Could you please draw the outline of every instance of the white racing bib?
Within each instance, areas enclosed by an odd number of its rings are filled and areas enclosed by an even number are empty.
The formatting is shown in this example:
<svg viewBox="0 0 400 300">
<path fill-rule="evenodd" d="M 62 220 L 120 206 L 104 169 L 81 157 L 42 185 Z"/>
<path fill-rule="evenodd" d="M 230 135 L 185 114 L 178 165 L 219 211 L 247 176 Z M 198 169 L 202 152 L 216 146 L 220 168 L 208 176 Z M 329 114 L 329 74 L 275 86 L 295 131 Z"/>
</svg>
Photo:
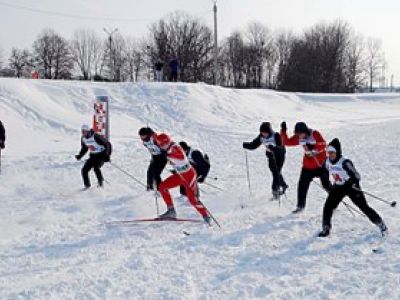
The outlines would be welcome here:
<svg viewBox="0 0 400 300">
<path fill-rule="evenodd" d="M 96 154 L 101 152 L 105 150 L 105 147 L 97 143 L 94 138 L 94 135 L 90 136 L 92 137 L 86 138 L 85 137 L 82 139 L 84 144 L 88 147 L 90 153 Z"/>
<path fill-rule="evenodd" d="M 275 134 L 272 134 L 270 137 L 266 138 L 262 136 L 260 138 L 261 144 L 265 146 L 267 149 L 268 150 L 269 150 L 269 146 L 273 146 L 276 147 Z"/>
<path fill-rule="evenodd" d="M 151 154 L 152 155 L 160 155 L 162 153 L 160 148 L 155 143 L 153 137 L 152 137 L 148 140 L 150 141 L 144 141 L 143 144 L 148 150 Z"/>
<path fill-rule="evenodd" d="M 344 185 L 350 178 L 350 177 L 347 172 L 343 167 L 343 164 L 346 159 L 342 157 L 334 164 L 328 159 L 326 162 L 326 166 L 329 172 L 330 177 L 333 179 L 333 183 L 337 185 Z"/>
</svg>

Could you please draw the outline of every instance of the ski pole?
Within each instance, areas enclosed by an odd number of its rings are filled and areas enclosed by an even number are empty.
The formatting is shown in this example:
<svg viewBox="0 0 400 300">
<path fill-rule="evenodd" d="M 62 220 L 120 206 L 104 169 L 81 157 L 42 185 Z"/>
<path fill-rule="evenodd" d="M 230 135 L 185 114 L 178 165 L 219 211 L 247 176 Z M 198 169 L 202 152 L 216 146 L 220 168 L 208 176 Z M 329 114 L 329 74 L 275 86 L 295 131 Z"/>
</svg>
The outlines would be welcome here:
<svg viewBox="0 0 400 300">
<path fill-rule="evenodd" d="M 356 187 L 353 187 L 353 189 L 357 191 L 362 192 L 367 195 L 377 200 L 385 203 L 391 206 L 391 207 L 395 207 L 397 204 L 397 202 L 395 201 L 391 201 L 393 202 L 384 199 L 373 194 L 366 191 L 364 191 Z"/>
<path fill-rule="evenodd" d="M 352 215 L 355 216 L 353 212 L 351 211 L 354 211 L 363 216 L 366 216 L 361 212 L 359 211 L 355 208 L 349 204 L 345 203 L 347 202 L 342 201 L 343 205 L 347 208 Z M 317 182 L 313 180 L 311 181 L 322 189 L 325 190 L 325 189 L 322 185 Z"/>
<path fill-rule="evenodd" d="M 115 164 L 111 162 L 110 161 L 110 165 L 111 165 L 129 177 L 134 180 L 134 181 L 142 186 L 147 188 L 147 185 L 146 185 L 132 175 L 126 171 Z"/>
<path fill-rule="evenodd" d="M 203 206 L 207 213 L 210 217 L 215 223 L 219 228 L 222 228 L 218 221 L 217 220 L 211 213 L 205 205 L 200 201 L 199 197 L 196 197 L 198 202 Z M 176 172 L 176 173 L 184 183 L 189 189 L 191 188 L 190 186 L 184 177 L 178 172 Z"/>
<path fill-rule="evenodd" d="M 207 182 L 204 182 L 202 183 L 213 188 L 220 191 L 225 191 L 223 189 L 219 187 L 214 185 Z"/>
<path fill-rule="evenodd" d="M 249 193 L 249 200 L 251 200 L 252 196 L 251 184 L 250 179 L 250 174 L 249 169 L 248 156 L 246 150 L 245 152 L 244 150 L 245 154 L 246 169 L 248 185 Z M 244 208 L 244 204 L 242 204 L 242 208 Z"/>
</svg>

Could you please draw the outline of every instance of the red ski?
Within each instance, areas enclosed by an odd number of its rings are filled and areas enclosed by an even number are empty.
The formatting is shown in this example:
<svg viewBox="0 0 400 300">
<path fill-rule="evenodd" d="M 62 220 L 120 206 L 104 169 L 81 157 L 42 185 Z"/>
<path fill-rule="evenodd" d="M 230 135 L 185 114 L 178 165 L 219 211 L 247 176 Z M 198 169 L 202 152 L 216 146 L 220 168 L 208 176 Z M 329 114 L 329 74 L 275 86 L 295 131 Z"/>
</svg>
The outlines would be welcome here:
<svg viewBox="0 0 400 300">
<path fill-rule="evenodd" d="M 127 224 L 125 225 L 134 224 L 148 222 L 185 222 L 200 223 L 204 223 L 204 221 L 202 220 L 197 219 L 181 218 L 161 218 L 157 217 L 155 218 L 133 219 L 131 220 L 120 220 L 105 222 L 105 225 L 120 225 Z"/>
</svg>

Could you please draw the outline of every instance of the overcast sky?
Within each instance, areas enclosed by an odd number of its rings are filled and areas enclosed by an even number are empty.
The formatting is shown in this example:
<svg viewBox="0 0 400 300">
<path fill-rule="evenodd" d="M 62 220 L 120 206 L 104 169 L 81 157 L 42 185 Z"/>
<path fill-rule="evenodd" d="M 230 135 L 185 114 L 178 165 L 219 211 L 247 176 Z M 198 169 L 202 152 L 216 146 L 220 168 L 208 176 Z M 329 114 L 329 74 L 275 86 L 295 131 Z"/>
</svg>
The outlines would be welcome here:
<svg viewBox="0 0 400 300">
<path fill-rule="evenodd" d="M 52 28 L 68 39 L 76 28 L 90 28 L 105 36 L 101 28 L 106 27 L 112 28 L 118 27 L 122 34 L 140 37 L 146 33 L 149 24 L 170 12 L 180 10 L 196 15 L 212 26 L 212 0 L 36 0 L 0 0 L 0 46 L 7 57 L 11 47 L 29 47 L 42 29 L 48 27 Z M 394 73 L 396 85 L 400 85 L 400 0 L 225 0 L 218 0 L 219 16 L 219 38 L 225 37 L 234 30 L 244 28 L 249 21 L 259 21 L 273 29 L 285 28 L 300 32 L 304 29 L 320 21 L 331 21 L 339 18 L 348 22 L 360 33 L 382 39 L 387 61 L 389 65 L 388 77 Z M 13 5 L 60 13 L 56 15 L 37 12 L 6 6 L 7 3 Z M 117 20 L 105 20 L 82 18 L 67 18 L 64 14 L 69 15 L 119 19 Z"/>
</svg>

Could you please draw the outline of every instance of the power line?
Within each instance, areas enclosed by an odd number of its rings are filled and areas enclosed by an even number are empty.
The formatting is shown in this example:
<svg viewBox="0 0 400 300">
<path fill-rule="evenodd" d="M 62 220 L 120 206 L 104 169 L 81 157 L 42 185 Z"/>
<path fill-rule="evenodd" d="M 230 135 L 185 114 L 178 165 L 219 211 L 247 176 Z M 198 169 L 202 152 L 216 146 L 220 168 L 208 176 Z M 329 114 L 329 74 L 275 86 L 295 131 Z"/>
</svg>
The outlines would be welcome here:
<svg viewBox="0 0 400 300">
<path fill-rule="evenodd" d="M 78 19 L 85 19 L 99 21 L 109 21 L 132 22 L 145 22 L 152 21 L 149 19 L 133 19 L 127 18 L 105 17 L 100 17 L 92 16 L 78 15 L 66 13 L 52 11 L 23 6 L 15 4 L 8 3 L 0 1 L 0 5 L 3 6 L 16 9 L 42 14 L 67 18 Z"/>
</svg>

